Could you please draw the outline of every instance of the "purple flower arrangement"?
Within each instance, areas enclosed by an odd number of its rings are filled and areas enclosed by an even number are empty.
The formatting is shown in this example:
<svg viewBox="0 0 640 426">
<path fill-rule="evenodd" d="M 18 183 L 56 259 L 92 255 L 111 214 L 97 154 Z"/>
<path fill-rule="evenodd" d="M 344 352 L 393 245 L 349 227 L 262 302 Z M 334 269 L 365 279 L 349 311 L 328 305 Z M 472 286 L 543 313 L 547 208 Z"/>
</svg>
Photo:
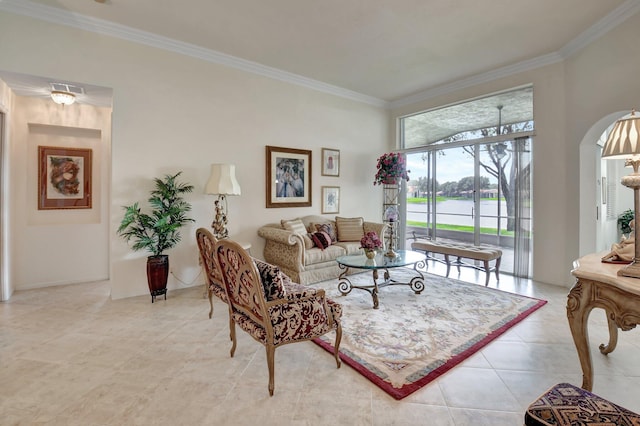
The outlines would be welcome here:
<svg viewBox="0 0 640 426">
<path fill-rule="evenodd" d="M 383 184 L 397 184 L 401 178 L 409 182 L 408 170 L 406 168 L 405 157 L 399 153 L 387 153 L 378 158 L 377 163 L 377 171 L 375 178 L 374 185 Z"/>
<path fill-rule="evenodd" d="M 361 240 L 361 248 L 368 250 L 374 250 L 377 248 L 382 248 L 383 244 L 376 232 L 372 231 L 367 231 Z"/>
</svg>

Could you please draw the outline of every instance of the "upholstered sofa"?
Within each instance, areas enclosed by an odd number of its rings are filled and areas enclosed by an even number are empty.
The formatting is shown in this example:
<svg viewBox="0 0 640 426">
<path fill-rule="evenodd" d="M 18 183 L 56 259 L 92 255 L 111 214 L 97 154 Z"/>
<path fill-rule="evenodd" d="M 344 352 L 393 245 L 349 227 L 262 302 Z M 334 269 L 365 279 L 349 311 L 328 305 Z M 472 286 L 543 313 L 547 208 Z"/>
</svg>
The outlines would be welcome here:
<svg viewBox="0 0 640 426">
<path fill-rule="evenodd" d="M 363 253 L 360 247 L 360 240 L 366 232 L 374 231 L 382 238 L 386 229 L 387 224 L 365 221 L 362 217 L 351 218 L 339 217 L 331 218 L 314 215 L 310 215 L 299 218 L 263 225 L 258 231 L 259 236 L 265 239 L 264 256 L 266 262 L 276 265 L 295 282 L 303 284 L 309 284 L 338 277 L 341 271 L 336 262 L 336 258 L 343 255 Z M 331 241 L 326 245 L 327 234 Z"/>
</svg>

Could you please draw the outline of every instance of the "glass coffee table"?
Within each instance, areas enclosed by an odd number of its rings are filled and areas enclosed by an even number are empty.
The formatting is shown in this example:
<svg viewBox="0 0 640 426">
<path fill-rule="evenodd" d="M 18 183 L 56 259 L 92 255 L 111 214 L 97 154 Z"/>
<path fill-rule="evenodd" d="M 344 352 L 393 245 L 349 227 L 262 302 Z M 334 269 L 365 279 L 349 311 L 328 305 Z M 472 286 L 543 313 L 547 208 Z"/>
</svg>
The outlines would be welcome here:
<svg viewBox="0 0 640 426">
<path fill-rule="evenodd" d="M 424 289 L 424 277 L 422 273 L 418 268 L 424 268 L 426 265 L 426 254 L 408 250 L 396 250 L 396 257 L 388 257 L 382 252 L 376 254 L 375 259 L 368 259 L 364 254 L 340 256 L 336 260 L 339 266 L 343 271 L 339 277 L 338 289 L 343 295 L 347 295 L 353 289 L 359 289 L 367 291 L 372 295 L 373 301 L 373 308 L 377 310 L 379 305 L 378 296 L 378 290 L 389 285 L 408 285 L 416 294 L 420 294 Z M 351 268 L 372 270 L 373 278 L 373 284 L 364 286 L 360 285 L 353 285 L 347 276 Z M 389 270 L 401 267 L 412 266 L 416 276 L 407 282 L 401 282 L 391 279 Z M 379 274 L 379 270 L 384 270 L 384 281 L 378 284 Z"/>
</svg>

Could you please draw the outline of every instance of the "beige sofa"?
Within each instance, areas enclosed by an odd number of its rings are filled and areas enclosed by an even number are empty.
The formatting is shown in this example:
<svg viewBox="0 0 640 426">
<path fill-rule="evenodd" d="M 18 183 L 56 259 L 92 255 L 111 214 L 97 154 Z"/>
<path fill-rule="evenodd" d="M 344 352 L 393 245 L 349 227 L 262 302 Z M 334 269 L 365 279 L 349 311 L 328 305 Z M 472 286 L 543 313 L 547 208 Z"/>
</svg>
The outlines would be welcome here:
<svg viewBox="0 0 640 426">
<path fill-rule="evenodd" d="M 338 216 L 334 219 L 315 215 L 308 215 L 300 218 L 273 223 L 262 226 L 258 231 L 259 236 L 265 239 L 264 257 L 267 262 L 276 265 L 294 281 L 303 284 L 309 284 L 338 277 L 341 271 L 336 262 L 336 258 L 343 255 L 363 253 L 360 247 L 360 240 L 365 232 L 374 231 L 382 238 L 386 229 L 387 225 L 382 223 L 368 222 L 361 218 L 346 218 Z M 336 240 L 324 249 L 317 246 L 314 242 L 312 234 L 318 231 L 317 224 L 323 230 L 333 227 L 336 235 L 328 235 Z"/>
</svg>

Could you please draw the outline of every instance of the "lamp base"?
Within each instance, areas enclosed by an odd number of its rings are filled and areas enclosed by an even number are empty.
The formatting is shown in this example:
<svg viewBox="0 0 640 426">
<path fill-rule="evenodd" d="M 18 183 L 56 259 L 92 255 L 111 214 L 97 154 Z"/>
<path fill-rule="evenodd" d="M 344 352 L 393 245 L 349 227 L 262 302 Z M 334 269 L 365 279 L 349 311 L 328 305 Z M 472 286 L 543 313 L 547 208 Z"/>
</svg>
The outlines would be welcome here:
<svg viewBox="0 0 640 426">
<path fill-rule="evenodd" d="M 636 278 L 640 278 L 640 262 L 638 259 L 634 259 L 630 264 L 625 266 L 618 270 L 617 275 L 622 276 Z"/>
<path fill-rule="evenodd" d="M 213 234 L 218 240 L 227 238 L 229 234 L 227 227 L 228 220 L 227 219 L 227 209 L 226 198 L 224 195 L 220 194 L 214 204 L 215 215 L 212 224 Z"/>
</svg>

